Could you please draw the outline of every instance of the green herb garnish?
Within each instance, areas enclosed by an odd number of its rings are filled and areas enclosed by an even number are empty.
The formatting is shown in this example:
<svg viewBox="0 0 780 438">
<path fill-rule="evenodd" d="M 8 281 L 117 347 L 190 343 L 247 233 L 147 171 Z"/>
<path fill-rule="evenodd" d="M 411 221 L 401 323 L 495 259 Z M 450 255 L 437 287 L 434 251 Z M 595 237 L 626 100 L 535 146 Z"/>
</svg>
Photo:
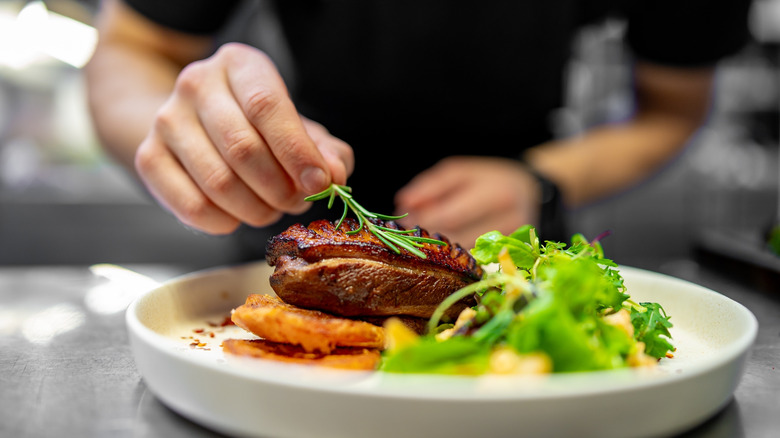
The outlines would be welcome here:
<svg viewBox="0 0 780 438">
<path fill-rule="evenodd" d="M 311 202 L 328 198 L 328 209 L 332 207 L 337 196 L 342 200 L 344 207 L 343 213 L 336 226 L 337 230 L 346 218 L 350 209 L 358 219 L 359 225 L 357 229 L 345 232 L 349 234 L 355 234 L 361 231 L 364 226 L 388 247 L 396 253 L 400 253 L 400 247 L 421 258 L 428 258 L 420 249 L 426 243 L 441 245 L 447 244 L 437 239 L 415 236 L 416 229 L 402 230 L 386 227 L 376 224 L 372 219 L 387 221 L 397 220 L 406 217 L 409 213 L 396 216 L 387 215 L 371 212 L 356 202 L 351 193 L 352 189 L 345 185 L 331 184 L 329 188 L 319 193 L 309 196 L 304 200 Z"/>
</svg>

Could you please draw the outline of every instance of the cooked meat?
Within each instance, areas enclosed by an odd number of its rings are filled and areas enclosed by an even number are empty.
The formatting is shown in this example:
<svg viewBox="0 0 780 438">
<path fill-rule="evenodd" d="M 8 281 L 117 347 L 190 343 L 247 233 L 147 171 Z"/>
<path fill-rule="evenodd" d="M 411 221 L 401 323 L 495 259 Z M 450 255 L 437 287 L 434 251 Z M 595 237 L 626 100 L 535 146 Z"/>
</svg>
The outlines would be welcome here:
<svg viewBox="0 0 780 438">
<path fill-rule="evenodd" d="M 267 262 L 276 268 L 270 279 L 271 285 L 281 299 L 290 304 L 305 308 L 316 309 L 338 315 L 354 317 L 404 315 L 428 319 L 441 301 L 455 291 L 481 278 L 481 270 L 467 251 L 439 235 L 430 236 L 426 231 L 418 228 L 414 234 L 425 237 L 431 237 L 444 241 L 447 245 L 425 244 L 421 249 L 428 258 L 422 259 L 402 249 L 400 254 L 395 253 L 366 228 L 352 235 L 346 232 L 358 229 L 358 222 L 348 217 L 338 230 L 331 221 L 321 220 L 313 222 L 307 227 L 297 224 L 269 240 L 267 247 Z M 464 307 L 474 305 L 473 299 L 467 298 L 450 308 L 446 316 L 455 317 Z M 390 228 L 399 228 L 394 222 L 384 222 L 380 224 Z"/>
<path fill-rule="evenodd" d="M 367 322 L 332 316 L 319 311 L 299 308 L 285 303 L 275 297 L 268 295 L 253 294 L 248 296 L 245 303 L 232 311 L 231 319 L 236 325 L 269 341 L 298 345 L 306 352 L 314 352 L 329 353 L 337 347 L 357 347 L 384 348 L 384 334 L 383 329 Z"/>
<path fill-rule="evenodd" d="M 378 366 L 381 356 L 379 350 L 353 347 L 338 347 L 328 354 L 309 352 L 297 345 L 270 342 L 265 340 L 254 339 L 252 340 L 228 339 L 223 342 L 223 351 L 230 354 L 308 365 L 316 365 L 342 369 L 359 370 L 374 370 Z"/>
</svg>

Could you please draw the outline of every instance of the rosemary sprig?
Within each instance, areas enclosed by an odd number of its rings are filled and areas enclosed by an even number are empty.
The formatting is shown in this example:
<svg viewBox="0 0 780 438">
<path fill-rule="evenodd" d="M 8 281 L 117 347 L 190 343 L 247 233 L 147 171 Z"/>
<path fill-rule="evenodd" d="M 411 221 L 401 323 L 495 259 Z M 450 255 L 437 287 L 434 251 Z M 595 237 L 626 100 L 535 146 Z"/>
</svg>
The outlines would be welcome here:
<svg viewBox="0 0 780 438">
<path fill-rule="evenodd" d="M 446 243 L 440 240 L 412 235 L 417 230 L 399 230 L 377 225 L 368 219 L 378 219 L 386 221 L 405 218 L 408 214 L 396 216 L 387 215 L 371 212 L 355 201 L 351 193 L 353 189 L 344 185 L 332 184 L 326 190 L 306 198 L 305 201 L 311 202 L 328 198 L 328 209 L 332 207 L 336 197 L 340 198 L 344 205 L 343 213 L 336 225 L 336 229 L 340 228 L 350 209 L 358 219 L 359 225 L 357 229 L 345 232 L 349 234 L 355 234 L 361 231 L 364 226 L 389 248 L 395 252 L 400 254 L 400 247 L 423 259 L 428 257 L 419 249 L 426 243 L 445 245 Z"/>
</svg>

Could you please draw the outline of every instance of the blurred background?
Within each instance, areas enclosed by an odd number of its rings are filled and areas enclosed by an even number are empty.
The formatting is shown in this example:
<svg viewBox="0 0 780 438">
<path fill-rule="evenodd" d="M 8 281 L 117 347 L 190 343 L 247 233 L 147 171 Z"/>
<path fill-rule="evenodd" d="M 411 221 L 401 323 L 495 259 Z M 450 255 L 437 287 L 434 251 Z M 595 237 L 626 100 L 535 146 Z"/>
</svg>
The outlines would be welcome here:
<svg viewBox="0 0 780 438">
<path fill-rule="evenodd" d="M 87 62 L 97 38 L 92 22 L 99 1 L 58 0 L 43 2 L 0 1 L 0 265 L 114 263 L 169 263 L 197 269 L 236 261 L 231 237 L 212 237 L 188 230 L 149 199 L 135 181 L 103 154 L 93 132 L 85 101 L 81 67 Z M 778 217 L 780 93 L 780 0 L 755 0 L 751 17 L 752 41 L 742 52 L 719 65 L 712 117 L 679 158 L 650 181 L 627 192 L 571 213 L 572 229 L 591 238 L 609 230 L 612 234 L 603 241 L 608 256 L 622 264 L 641 266 L 649 259 L 682 259 L 702 251 L 739 253 L 772 266 L 775 262 L 766 250 L 765 234 Z M 584 30 L 576 43 L 574 59 L 569 67 L 567 103 L 550 120 L 559 135 L 572 135 L 598 121 L 622 118 L 631 108 L 630 74 L 621 42 L 623 24 L 616 20 Z M 262 34 L 241 36 L 245 39 L 262 39 L 261 45 L 273 53 L 278 50 L 278 61 L 283 64 L 284 53 L 272 25 L 262 27 Z M 259 2 L 252 12 L 261 13 L 264 6 Z"/>
</svg>

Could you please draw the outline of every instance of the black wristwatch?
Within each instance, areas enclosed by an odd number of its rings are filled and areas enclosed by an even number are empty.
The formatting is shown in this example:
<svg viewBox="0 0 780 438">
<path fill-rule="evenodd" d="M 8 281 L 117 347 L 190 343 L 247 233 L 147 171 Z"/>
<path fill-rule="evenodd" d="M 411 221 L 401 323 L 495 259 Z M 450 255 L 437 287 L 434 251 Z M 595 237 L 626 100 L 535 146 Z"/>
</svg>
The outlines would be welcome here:
<svg viewBox="0 0 780 438">
<path fill-rule="evenodd" d="M 542 241 L 546 240 L 566 242 L 569 242 L 571 236 L 568 235 L 566 220 L 566 213 L 558 186 L 527 163 L 523 161 L 526 169 L 537 181 L 541 187 L 540 208 L 539 225 L 536 232 Z"/>
</svg>

